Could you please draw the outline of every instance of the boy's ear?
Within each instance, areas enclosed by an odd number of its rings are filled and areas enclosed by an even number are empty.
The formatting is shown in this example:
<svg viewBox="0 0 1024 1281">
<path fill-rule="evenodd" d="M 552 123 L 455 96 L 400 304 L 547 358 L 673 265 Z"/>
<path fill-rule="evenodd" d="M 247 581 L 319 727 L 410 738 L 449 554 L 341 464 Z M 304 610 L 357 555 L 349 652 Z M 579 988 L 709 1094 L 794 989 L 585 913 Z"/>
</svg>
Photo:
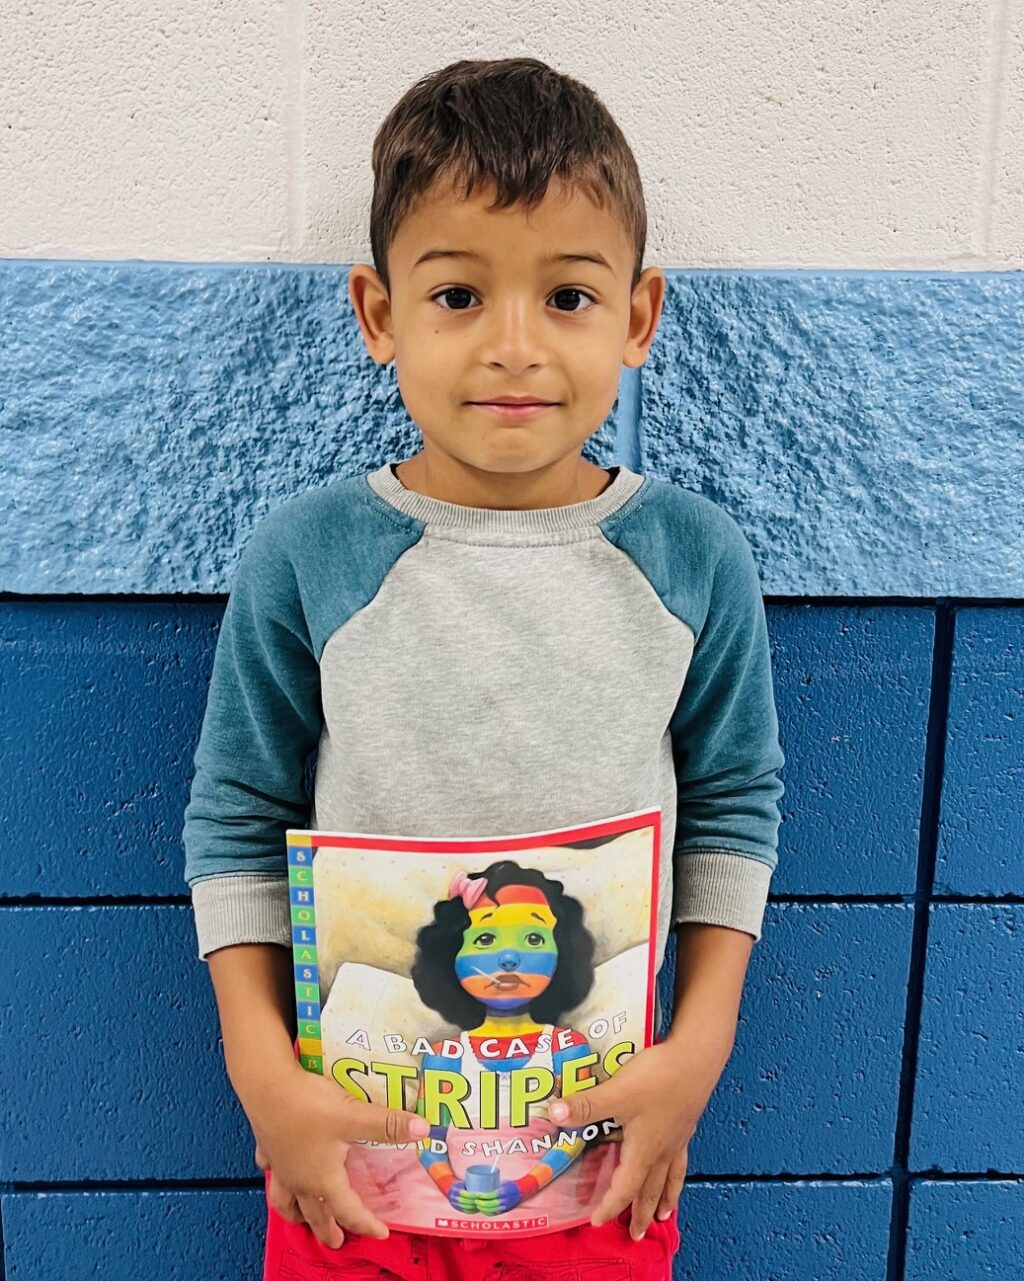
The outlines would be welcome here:
<svg viewBox="0 0 1024 1281">
<path fill-rule="evenodd" d="M 395 349 L 392 325 L 390 298 L 379 273 L 368 264 L 356 263 L 350 267 L 348 279 L 348 293 L 369 354 L 378 363 L 384 365 L 394 360 Z"/>
<path fill-rule="evenodd" d="M 627 341 L 622 363 L 631 368 L 637 368 L 645 362 L 657 330 L 665 298 L 666 280 L 664 272 L 658 267 L 649 267 L 642 274 L 631 296 L 630 313 Z"/>
</svg>

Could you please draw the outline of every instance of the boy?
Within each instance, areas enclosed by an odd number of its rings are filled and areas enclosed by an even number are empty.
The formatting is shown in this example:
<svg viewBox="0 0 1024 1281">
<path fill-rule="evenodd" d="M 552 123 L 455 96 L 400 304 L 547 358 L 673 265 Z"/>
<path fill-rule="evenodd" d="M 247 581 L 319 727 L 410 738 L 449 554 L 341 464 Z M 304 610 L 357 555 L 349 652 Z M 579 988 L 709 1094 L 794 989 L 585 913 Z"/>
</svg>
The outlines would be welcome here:
<svg viewBox="0 0 1024 1281">
<path fill-rule="evenodd" d="M 423 440 L 415 456 L 292 498 L 257 527 L 238 568 L 220 635 L 184 833 L 200 950 L 215 988 L 229 1077 L 251 1123 L 268 1195 L 265 1277 L 483 1278 L 558 1259 L 558 1276 L 669 1278 L 689 1140 L 731 1052 L 747 963 L 760 928 L 777 846 L 781 764 L 763 604 L 752 554 L 734 519 L 704 497 L 618 466 L 608 471 L 581 458 L 582 445 L 610 414 L 623 365 L 643 365 L 659 322 L 666 278 L 657 267 L 641 271 L 647 226 L 637 166 L 622 134 L 591 90 L 533 59 L 456 63 L 418 82 L 390 112 L 375 140 L 371 237 L 376 268 L 353 265 L 348 290 L 369 354 L 382 365 L 394 360 L 403 401 Z M 416 1142 L 427 1125 L 413 1114 L 361 1102 L 296 1063 L 284 830 L 289 826 L 423 836 L 497 835 L 548 829 L 654 806 L 663 811 L 658 958 L 673 927 L 678 946 L 674 1023 L 667 1039 L 638 1053 L 610 1080 L 551 1107 L 551 1119 L 571 1126 L 613 1116 L 623 1127 L 620 1165 L 589 1226 L 523 1240 L 458 1240 L 389 1232 L 349 1187 L 342 1158 L 352 1141 Z M 304 788 L 304 764 L 318 751 L 312 806 Z"/>
</svg>

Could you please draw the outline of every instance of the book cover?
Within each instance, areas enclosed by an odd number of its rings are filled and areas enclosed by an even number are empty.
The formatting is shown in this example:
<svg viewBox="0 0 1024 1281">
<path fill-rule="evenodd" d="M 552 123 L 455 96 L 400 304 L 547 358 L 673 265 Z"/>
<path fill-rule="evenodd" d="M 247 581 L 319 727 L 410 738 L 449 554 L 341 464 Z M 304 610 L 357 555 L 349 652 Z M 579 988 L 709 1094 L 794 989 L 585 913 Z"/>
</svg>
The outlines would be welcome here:
<svg viewBox="0 0 1024 1281">
<path fill-rule="evenodd" d="M 621 1128 L 613 1119 L 574 1129 L 549 1121 L 551 1100 L 601 1083 L 653 1040 L 660 806 L 570 827 L 501 837 L 430 839 L 291 829 L 287 834 L 299 1058 L 304 1068 L 332 1078 L 357 1098 L 419 1112 L 432 1124 L 429 1137 L 409 1144 L 355 1143 L 348 1151 L 345 1170 L 362 1200 L 393 1230 L 459 1236 L 489 1233 L 541 1234 L 588 1223 L 617 1165 Z"/>
</svg>

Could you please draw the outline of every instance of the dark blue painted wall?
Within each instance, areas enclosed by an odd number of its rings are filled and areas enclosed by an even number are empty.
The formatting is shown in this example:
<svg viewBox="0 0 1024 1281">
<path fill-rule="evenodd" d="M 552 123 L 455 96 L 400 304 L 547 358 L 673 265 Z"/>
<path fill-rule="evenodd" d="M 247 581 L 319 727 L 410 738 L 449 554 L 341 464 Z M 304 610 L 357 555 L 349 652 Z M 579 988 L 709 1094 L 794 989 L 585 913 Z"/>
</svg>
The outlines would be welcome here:
<svg viewBox="0 0 1024 1281">
<path fill-rule="evenodd" d="M 1022 1183 L 1024 1130 L 1020 1120 L 1024 913 L 1019 852 L 1024 790 L 1009 786 L 1024 764 L 1024 607 L 769 603 L 768 615 L 784 751 L 790 764 L 778 870 L 761 940 L 753 955 L 735 1051 L 694 1140 L 682 1211 L 686 1239 L 679 1278 L 884 1278 L 890 1275 L 894 1212 L 911 1277 L 982 1276 L 987 1260 L 1024 1255 Z M 7 693 L 1 757 L 10 836 L 0 911 L 1 1078 L 8 1083 L 0 1170 L 8 1276 L 128 1279 L 156 1256 L 184 1279 L 256 1277 L 263 1200 L 244 1116 L 224 1078 L 212 992 L 195 952 L 192 918 L 181 880 L 180 821 L 222 602 L 5 601 L 0 609 L 0 682 Z M 970 817 L 971 841 L 957 841 L 957 881 L 932 884 L 931 864 Z"/>
<path fill-rule="evenodd" d="M 691 1146 L 677 1277 L 688 1280 L 971 1281 L 1015 1275 L 1024 1243 L 1024 602 L 934 592 L 918 599 L 769 598 L 768 618 L 786 769 L 779 863 L 761 942 L 754 949 L 734 1053 Z M 158 1273 L 188 1281 L 258 1277 L 264 1200 L 246 1122 L 224 1076 L 212 988 L 198 959 L 184 882 L 180 829 L 223 596 L 146 598 L 146 572 L 123 597 L 87 593 L 89 555 L 99 570 L 95 591 L 109 593 L 125 530 L 102 522 L 88 533 L 92 554 L 59 513 L 52 519 L 47 563 L 73 565 L 73 589 L 86 595 L 0 599 L 0 795 L 7 838 L 0 883 L 0 1061 L 5 1103 L 0 1141 L 0 1207 L 7 1278 L 124 1281 Z M 596 460 L 656 458 L 644 468 L 669 474 L 692 466 L 682 438 L 667 444 L 665 414 L 645 419 L 644 402 L 667 394 L 657 370 L 590 448 Z M 183 561 L 201 525 L 226 565 L 239 524 L 232 496 L 189 491 L 180 459 L 175 511 L 154 505 L 153 518 Z M 362 436 L 363 450 L 344 470 L 368 467 L 402 450 Z M 200 370 L 148 374 L 153 386 L 196 385 Z M 740 518 L 744 496 L 723 481 L 724 504 Z M 998 511 L 1019 505 L 1008 472 Z M 766 507 L 756 526 L 770 538 L 773 514 Z M 295 464 L 289 484 L 318 483 Z M 248 444 L 249 479 L 263 443 Z M 68 483 L 86 488 L 92 462 Z M 45 435 L 21 448 L 45 452 Z"/>
</svg>

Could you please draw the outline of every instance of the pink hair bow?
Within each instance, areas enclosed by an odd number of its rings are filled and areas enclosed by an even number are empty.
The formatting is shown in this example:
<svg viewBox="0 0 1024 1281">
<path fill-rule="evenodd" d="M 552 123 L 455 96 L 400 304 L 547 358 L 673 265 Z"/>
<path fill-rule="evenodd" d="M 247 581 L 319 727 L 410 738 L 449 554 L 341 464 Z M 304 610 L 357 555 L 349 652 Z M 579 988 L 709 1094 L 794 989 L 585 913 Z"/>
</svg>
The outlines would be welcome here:
<svg viewBox="0 0 1024 1281">
<path fill-rule="evenodd" d="M 484 893 L 486 886 L 486 881 L 484 877 L 470 878 L 466 872 L 460 871 L 453 876 L 449 887 L 449 897 L 453 898 L 457 896 L 461 897 L 467 909 L 471 908 Z"/>
</svg>

